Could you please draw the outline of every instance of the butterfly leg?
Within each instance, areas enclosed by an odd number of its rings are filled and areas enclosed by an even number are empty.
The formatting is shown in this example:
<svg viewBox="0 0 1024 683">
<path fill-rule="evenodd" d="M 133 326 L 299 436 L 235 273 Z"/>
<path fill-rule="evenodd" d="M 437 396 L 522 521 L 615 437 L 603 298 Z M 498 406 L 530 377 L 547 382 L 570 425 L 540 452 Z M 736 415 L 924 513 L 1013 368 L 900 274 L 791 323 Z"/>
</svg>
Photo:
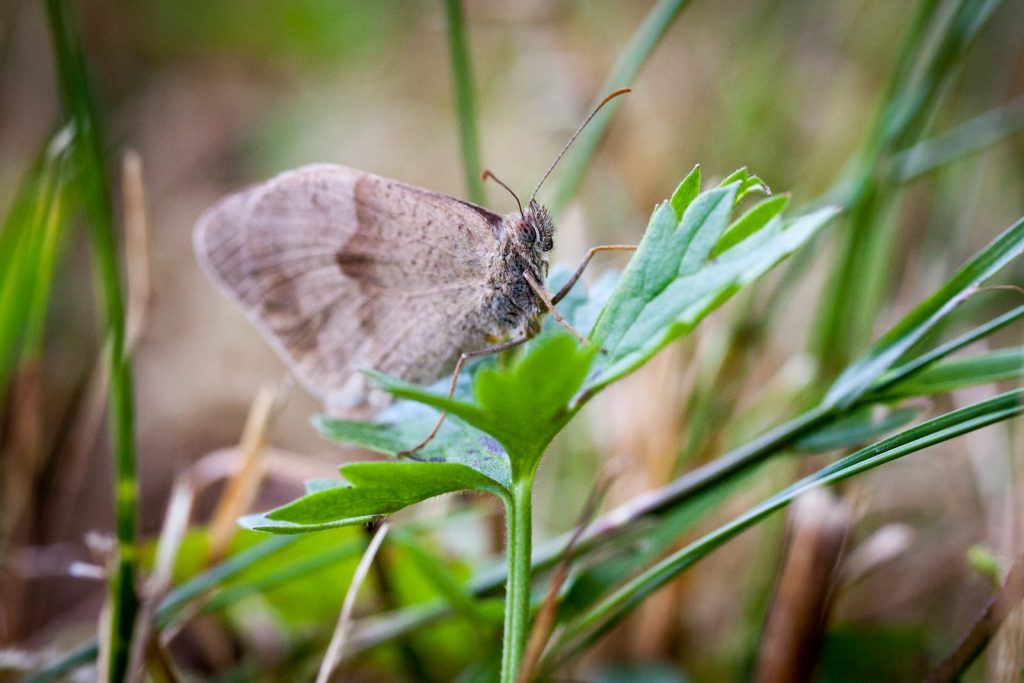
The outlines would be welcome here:
<svg viewBox="0 0 1024 683">
<path fill-rule="evenodd" d="M 595 254 L 606 251 L 635 251 L 638 245 L 602 245 L 590 248 L 586 255 L 581 262 L 574 273 L 561 289 L 551 298 L 551 303 L 556 304 L 561 300 L 569 293 L 584 271 Z"/>
<path fill-rule="evenodd" d="M 531 288 L 543 302 L 556 321 L 575 336 L 581 344 L 587 344 L 588 340 L 567 321 L 564 318 L 558 311 L 545 289 L 535 278 L 529 271 L 523 273 L 524 277 Z"/>
<path fill-rule="evenodd" d="M 524 343 L 528 340 L 529 336 L 523 336 L 494 346 L 474 351 L 465 352 L 460 355 L 456 363 L 451 379 L 448 394 L 449 400 L 453 397 L 461 370 L 467 361 L 473 358 L 491 355 L 511 349 Z M 447 416 L 447 411 L 443 411 L 432 429 L 423 440 L 413 447 L 397 453 L 398 457 L 410 456 L 424 447 L 437 435 Z"/>
</svg>

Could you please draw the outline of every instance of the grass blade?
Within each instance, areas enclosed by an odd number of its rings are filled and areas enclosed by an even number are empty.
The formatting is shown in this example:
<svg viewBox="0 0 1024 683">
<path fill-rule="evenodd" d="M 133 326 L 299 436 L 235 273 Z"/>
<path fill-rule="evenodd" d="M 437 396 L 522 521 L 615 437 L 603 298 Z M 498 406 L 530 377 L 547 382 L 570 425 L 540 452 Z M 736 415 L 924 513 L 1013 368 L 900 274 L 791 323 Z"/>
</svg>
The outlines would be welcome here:
<svg viewBox="0 0 1024 683">
<path fill-rule="evenodd" d="M 817 487 L 837 482 L 917 451 L 1000 421 L 1007 420 L 1024 412 L 1024 390 L 1016 390 L 940 416 L 856 452 L 802 479 L 726 524 L 669 556 L 627 583 L 568 628 L 554 650 L 562 661 L 591 643 L 652 594 L 694 563 L 739 534 L 790 503 L 803 493 Z"/>
<path fill-rule="evenodd" d="M 922 141 L 895 155 L 892 160 L 893 167 L 899 169 L 897 180 L 902 183 L 910 182 L 939 168 L 991 146 L 1024 129 L 1024 97 L 1019 97 L 1011 102 L 973 118 L 943 133 Z"/>
<path fill-rule="evenodd" d="M 883 375 L 872 387 L 870 394 L 883 393 L 890 387 L 908 378 L 925 368 L 948 355 L 1003 328 L 1011 323 L 1024 317 L 1024 306 L 1020 306 L 981 325 L 960 336 L 940 345 L 929 352 L 924 353 Z"/>
<path fill-rule="evenodd" d="M 632 84 L 640 70 L 683 9 L 689 4 L 689 0 L 659 0 L 636 31 L 600 90 L 595 104 L 609 92 Z M 562 213 L 578 190 L 591 160 L 609 124 L 618 102 L 611 102 L 599 112 L 577 139 L 574 146 L 562 161 L 562 179 L 549 206 L 556 215 Z"/>
<path fill-rule="evenodd" d="M 863 395 L 872 384 L 931 329 L 972 295 L 978 287 L 1024 251 L 1024 217 L 1000 235 L 960 269 L 949 281 L 917 307 L 871 347 L 868 352 L 849 366 L 836 380 L 822 401 L 825 406 L 849 406 Z"/>
<path fill-rule="evenodd" d="M 946 360 L 933 365 L 905 381 L 893 385 L 880 396 L 877 400 L 887 400 L 901 397 L 924 396 L 950 392 L 962 388 L 983 384 L 1020 378 L 1024 373 L 1024 347 L 1014 347 L 994 351 L 969 357 Z"/>
<path fill-rule="evenodd" d="M 892 231 L 886 217 L 898 187 L 894 182 L 901 170 L 892 164 L 892 155 L 914 143 L 919 139 L 945 87 L 1001 0 L 959 0 L 951 15 L 938 10 L 936 0 L 922 0 L 880 105 L 867 142 L 849 176 L 849 182 L 839 183 L 836 200 L 848 209 L 850 219 L 843 229 L 838 262 L 825 296 L 821 299 L 818 317 L 816 346 L 826 373 L 831 376 L 837 374 L 869 339 L 886 286 L 885 280 L 894 252 L 890 246 Z"/>
<path fill-rule="evenodd" d="M 475 99 L 475 87 L 471 66 L 463 12 L 461 0 L 444 0 L 448 33 L 448 44 L 451 57 L 452 75 L 461 152 L 465 178 L 469 199 L 481 206 L 487 202 L 480 174 L 481 170 Z"/>
<path fill-rule="evenodd" d="M 138 601 L 135 591 L 138 557 L 136 538 L 138 488 L 136 474 L 131 367 L 125 352 L 126 325 L 114 219 L 104 159 L 100 125 L 90 90 L 85 61 L 69 6 L 65 0 L 47 0 L 46 6 L 65 118 L 74 124 L 79 143 L 75 148 L 78 171 L 78 187 L 89 222 L 95 266 L 105 314 L 105 334 L 109 338 L 110 358 L 110 425 L 115 477 L 114 487 L 117 548 L 116 565 L 111 575 L 110 661 L 106 667 L 111 681 L 122 681 L 125 677 Z"/>
</svg>

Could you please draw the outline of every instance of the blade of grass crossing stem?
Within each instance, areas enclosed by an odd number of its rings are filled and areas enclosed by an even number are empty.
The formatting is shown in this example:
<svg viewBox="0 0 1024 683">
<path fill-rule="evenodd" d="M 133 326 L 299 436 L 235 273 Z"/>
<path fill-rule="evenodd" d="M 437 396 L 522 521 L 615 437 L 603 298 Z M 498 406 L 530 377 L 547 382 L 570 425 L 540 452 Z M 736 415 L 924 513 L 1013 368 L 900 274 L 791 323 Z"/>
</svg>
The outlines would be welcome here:
<svg viewBox="0 0 1024 683">
<path fill-rule="evenodd" d="M 689 0 L 659 0 L 635 32 L 599 91 L 595 104 L 608 93 L 620 88 L 632 85 L 640 70 L 683 9 L 689 4 Z M 581 133 L 562 161 L 562 178 L 549 205 L 552 211 L 557 215 L 563 212 L 578 190 L 591 160 L 609 124 L 618 102 L 611 102 L 601 110 Z"/>
<path fill-rule="evenodd" d="M 170 592 L 156 612 L 157 629 L 166 628 L 185 607 L 201 596 L 212 591 L 261 561 L 301 541 L 302 536 L 274 536 L 231 557 L 185 582 Z M 98 651 L 96 640 L 68 653 L 58 661 L 28 677 L 23 683 L 49 683 L 57 680 L 81 666 L 95 660 Z"/>
<path fill-rule="evenodd" d="M 475 97 L 475 86 L 471 66 L 468 43 L 461 0 L 444 0 L 452 71 L 452 78 L 463 166 L 469 199 L 478 204 L 485 204 L 486 198 L 482 180 L 480 176 L 481 171 Z"/>
<path fill-rule="evenodd" d="M 1019 306 L 965 333 L 926 352 L 887 372 L 875 382 L 865 400 L 871 400 L 872 395 L 883 394 L 889 388 L 899 383 L 948 355 L 970 344 L 983 338 L 1024 317 L 1024 306 Z"/>
<path fill-rule="evenodd" d="M 64 116 L 74 123 L 79 143 L 75 146 L 78 186 L 90 228 L 94 264 L 104 310 L 105 333 L 109 340 L 110 356 L 110 426 L 114 465 L 114 490 L 117 545 L 116 565 L 111 575 L 110 663 L 106 668 L 112 681 L 124 681 L 138 602 L 135 590 L 138 558 L 137 533 L 137 485 L 134 443 L 132 369 L 125 353 L 125 314 L 111 197 L 104 161 L 100 124 L 90 90 L 85 62 L 69 6 L 65 0 L 46 0 L 46 10 L 54 51 Z"/>
<path fill-rule="evenodd" d="M 862 357 L 853 363 L 840 375 L 829 389 L 823 401 L 826 406 L 849 406 L 863 395 L 875 381 L 941 320 L 969 298 L 981 285 L 1024 251 L 1024 218 L 1021 218 L 957 271 L 943 286 L 920 304 L 874 344 Z"/>
<path fill-rule="evenodd" d="M 917 451 L 1000 421 L 1009 419 L 1024 413 L 1024 390 L 1016 390 L 940 416 L 852 454 L 788 487 L 745 513 L 664 559 L 627 583 L 568 628 L 552 652 L 558 652 L 556 664 L 562 662 L 592 643 L 652 594 L 694 563 L 742 532 L 788 504 L 801 494 L 813 488 L 837 482 Z"/>
</svg>

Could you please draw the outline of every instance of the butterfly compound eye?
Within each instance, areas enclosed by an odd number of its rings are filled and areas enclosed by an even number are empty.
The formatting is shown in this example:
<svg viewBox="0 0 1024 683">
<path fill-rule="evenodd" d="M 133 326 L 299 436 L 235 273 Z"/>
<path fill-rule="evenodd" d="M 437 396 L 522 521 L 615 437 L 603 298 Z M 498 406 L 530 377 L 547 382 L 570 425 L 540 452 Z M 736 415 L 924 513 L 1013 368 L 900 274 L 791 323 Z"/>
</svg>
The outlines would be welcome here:
<svg viewBox="0 0 1024 683">
<path fill-rule="evenodd" d="M 517 240 L 524 245 L 531 245 L 539 240 L 540 234 L 531 222 L 527 220 L 518 220 L 515 225 L 515 232 Z"/>
</svg>

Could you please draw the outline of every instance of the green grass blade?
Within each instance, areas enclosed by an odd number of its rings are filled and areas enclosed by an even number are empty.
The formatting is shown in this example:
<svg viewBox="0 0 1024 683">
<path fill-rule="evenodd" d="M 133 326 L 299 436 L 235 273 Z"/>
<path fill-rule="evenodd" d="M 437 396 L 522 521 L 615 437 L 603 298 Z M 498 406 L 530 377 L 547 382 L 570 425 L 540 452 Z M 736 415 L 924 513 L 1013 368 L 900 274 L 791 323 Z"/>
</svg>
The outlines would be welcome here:
<svg viewBox="0 0 1024 683">
<path fill-rule="evenodd" d="M 963 358 L 958 358 L 939 362 L 918 373 L 906 380 L 892 385 L 882 394 L 878 395 L 878 400 L 889 400 L 902 397 L 925 396 L 948 392 L 967 387 L 1021 378 L 1024 374 L 1024 347 L 1014 347 Z"/>
<path fill-rule="evenodd" d="M 837 482 L 909 454 L 1003 420 L 1007 420 L 1024 412 L 1024 390 L 1017 390 L 940 416 L 863 449 L 797 482 L 731 521 L 669 556 L 627 583 L 569 627 L 553 649 L 560 661 L 580 651 L 618 622 L 645 599 L 696 562 L 726 542 L 790 503 L 801 494 L 813 488 Z"/>
<path fill-rule="evenodd" d="M 608 77 L 603 84 L 595 103 L 599 102 L 606 94 L 620 88 L 632 85 L 640 70 L 683 9 L 689 4 L 689 0 L 659 0 L 636 31 Z M 604 135 L 619 102 L 613 100 L 599 112 L 577 139 L 562 161 L 561 180 L 549 205 L 556 215 L 561 214 L 575 195 L 581 184 L 591 159 Z"/>
<path fill-rule="evenodd" d="M 104 310 L 105 335 L 109 338 L 110 360 L 110 427 L 114 466 L 115 523 L 118 547 L 116 564 L 111 574 L 110 659 L 107 669 L 111 681 L 122 681 L 125 676 L 138 601 L 135 591 L 138 557 L 136 540 L 138 487 L 136 475 L 131 367 L 125 352 L 125 312 L 119 265 L 115 223 L 104 160 L 102 136 L 96 107 L 91 94 L 85 60 L 67 0 L 46 0 L 46 6 L 65 118 L 74 125 L 79 138 L 75 148 L 77 165 L 77 186 L 89 223 L 95 269 Z"/>
<path fill-rule="evenodd" d="M 948 355 L 1003 328 L 1008 325 L 1024 317 L 1024 306 L 1020 306 L 989 321 L 976 327 L 968 332 L 940 345 L 928 352 L 924 353 L 886 373 L 873 384 L 869 396 L 878 393 L 884 393 L 886 389 L 904 380 Z"/>
<path fill-rule="evenodd" d="M 1024 97 L 1019 97 L 1011 102 L 973 118 L 943 133 L 922 141 L 895 155 L 892 160 L 892 166 L 898 170 L 894 180 L 903 183 L 910 182 L 928 173 L 994 145 L 1024 129 Z"/>
<path fill-rule="evenodd" d="M 0 242 L 0 397 L 5 394 L 13 369 L 19 358 L 38 359 L 59 243 L 65 223 L 67 197 L 64 187 L 67 175 L 67 159 L 74 137 L 65 129 L 51 138 L 38 164 L 31 170 L 20 188 L 4 224 Z"/>
<path fill-rule="evenodd" d="M 832 198 L 847 207 L 849 218 L 841 233 L 842 243 L 837 251 L 838 261 L 819 308 L 815 345 L 826 376 L 833 376 L 842 370 L 869 339 L 886 287 L 886 280 L 895 251 L 891 246 L 893 231 L 887 217 L 899 184 L 893 181 L 901 172 L 891 164 L 892 155 L 915 143 L 923 133 L 947 85 L 1001 0 L 960 0 L 950 15 L 938 9 L 935 0 L 923 0 L 908 34 L 867 141 L 847 181 L 840 183 L 839 197 Z"/>
<path fill-rule="evenodd" d="M 1024 251 L 1024 217 L 1000 235 L 966 264 L 943 286 L 918 306 L 872 346 L 866 354 L 847 368 L 836 380 L 823 399 L 824 405 L 847 406 L 859 399 L 872 384 L 931 329 L 972 295 L 978 287 Z"/>
<path fill-rule="evenodd" d="M 475 96 L 475 88 L 470 59 L 468 43 L 461 0 L 444 0 L 448 33 L 448 44 L 451 57 L 452 77 L 458 123 L 459 138 L 466 185 L 469 199 L 481 206 L 487 202 L 482 180 L 480 176 L 481 170 Z"/>
</svg>

